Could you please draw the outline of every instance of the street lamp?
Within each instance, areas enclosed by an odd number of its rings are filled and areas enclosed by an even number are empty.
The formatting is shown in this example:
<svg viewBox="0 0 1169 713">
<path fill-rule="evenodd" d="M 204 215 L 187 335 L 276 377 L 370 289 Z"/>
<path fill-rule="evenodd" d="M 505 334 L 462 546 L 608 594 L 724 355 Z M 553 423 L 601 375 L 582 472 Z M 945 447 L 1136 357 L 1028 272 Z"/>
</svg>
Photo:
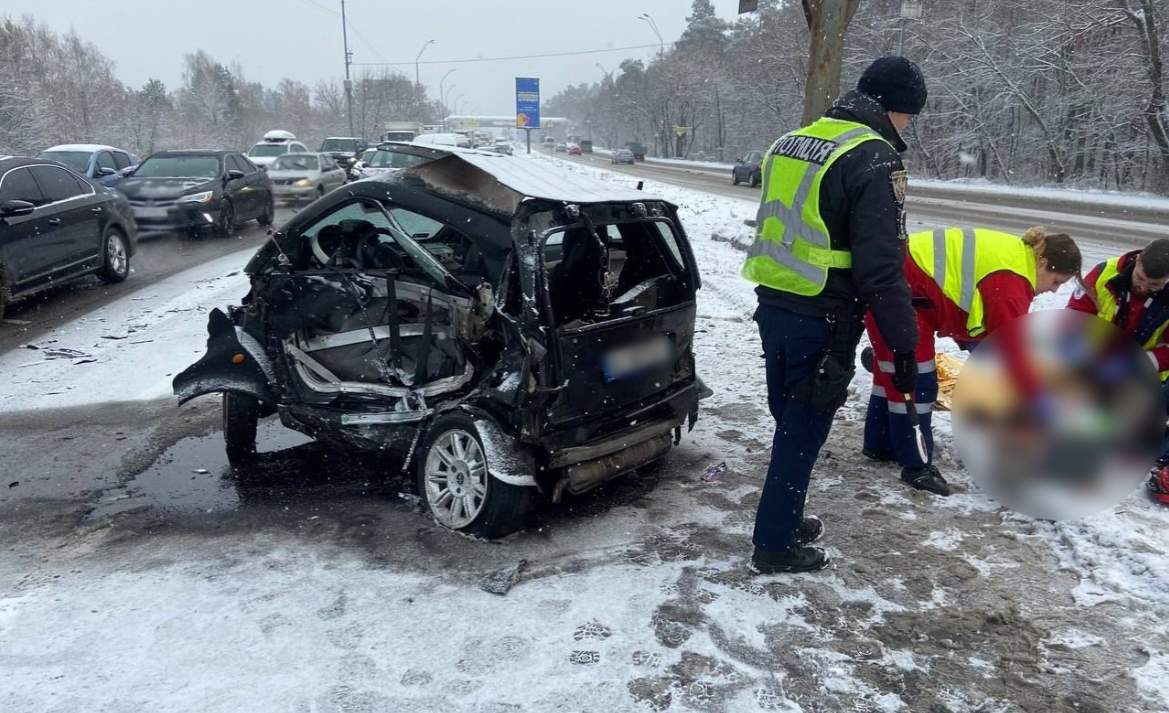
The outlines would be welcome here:
<svg viewBox="0 0 1169 713">
<path fill-rule="evenodd" d="M 440 80 L 439 87 L 440 85 L 440 96 L 439 98 L 443 113 L 447 113 L 447 107 L 445 101 L 445 97 L 444 84 L 446 80 L 453 72 L 457 71 L 457 68 L 452 68 L 446 72 Z M 445 130 L 445 116 L 443 121 Z"/>
<path fill-rule="evenodd" d="M 426 49 L 432 44 L 436 44 L 436 40 L 430 39 L 422 47 L 416 57 L 415 67 L 416 69 L 416 87 L 420 86 L 419 60 Z"/>
<path fill-rule="evenodd" d="M 658 27 L 652 17 L 647 13 L 643 13 L 636 18 L 646 22 L 659 40 L 660 47 L 659 56 L 664 55 L 664 41 Z"/>
<path fill-rule="evenodd" d="M 455 114 L 447 99 L 447 94 L 453 94 L 456 86 L 457 86 L 453 81 L 451 86 L 447 88 L 445 92 L 442 93 L 441 102 L 445 115 L 451 115 Z M 443 127 L 444 131 L 448 129 L 447 122 L 447 116 L 444 116 L 443 121 Z"/>
</svg>

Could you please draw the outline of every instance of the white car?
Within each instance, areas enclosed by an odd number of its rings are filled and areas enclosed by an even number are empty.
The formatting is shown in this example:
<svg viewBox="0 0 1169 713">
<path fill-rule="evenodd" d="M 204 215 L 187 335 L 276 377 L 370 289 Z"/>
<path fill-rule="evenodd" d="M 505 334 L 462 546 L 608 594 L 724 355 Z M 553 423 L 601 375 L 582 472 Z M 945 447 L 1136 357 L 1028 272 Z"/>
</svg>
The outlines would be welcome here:
<svg viewBox="0 0 1169 713">
<path fill-rule="evenodd" d="M 406 169 L 437 158 L 442 155 L 430 147 L 424 147 L 413 144 L 389 142 L 380 144 L 375 152 L 360 171 L 361 178 L 367 178 Z"/>
<path fill-rule="evenodd" d="M 290 132 L 282 130 L 273 130 L 266 133 L 261 141 L 252 146 L 246 154 L 253 164 L 265 170 L 280 156 L 287 153 L 308 153 L 307 147 Z"/>
<path fill-rule="evenodd" d="M 273 196 L 276 200 L 293 201 L 310 201 L 318 199 L 330 191 L 346 183 L 347 179 L 346 172 L 328 153 L 293 153 L 289 152 L 275 158 L 268 168 L 268 174 L 273 186 Z"/>
</svg>

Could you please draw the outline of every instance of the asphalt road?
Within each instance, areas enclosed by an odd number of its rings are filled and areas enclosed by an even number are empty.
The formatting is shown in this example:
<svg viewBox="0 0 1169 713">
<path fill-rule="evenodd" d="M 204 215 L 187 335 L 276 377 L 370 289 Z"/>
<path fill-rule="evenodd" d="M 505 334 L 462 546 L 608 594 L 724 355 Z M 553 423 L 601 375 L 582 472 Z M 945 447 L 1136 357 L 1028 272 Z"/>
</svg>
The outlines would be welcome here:
<svg viewBox="0 0 1169 713">
<path fill-rule="evenodd" d="M 248 221 L 230 238 L 211 237 L 195 239 L 173 233 L 139 240 L 138 250 L 131 260 L 131 275 L 122 283 L 108 285 L 91 276 L 72 281 L 9 305 L 0 324 L 0 354 L 34 340 L 55 326 L 90 312 L 122 296 L 148 286 L 178 272 L 251 245 L 259 247 L 267 237 L 267 230 L 252 221 Z M 275 225 L 280 225 L 295 215 L 296 209 L 277 205 Z"/>
<path fill-rule="evenodd" d="M 1087 254 L 1102 250 L 1106 253 L 1143 245 L 1156 238 L 1165 237 L 1169 217 L 1163 209 L 1136 209 L 1096 205 L 1075 196 L 1039 198 L 1026 193 L 1017 195 L 964 193 L 962 187 L 937 185 L 917 186 L 912 185 L 906 206 L 911 221 L 933 225 L 974 225 L 1019 233 L 1034 225 L 1044 226 L 1050 232 L 1065 232 L 1073 236 Z M 589 164 L 637 177 L 662 182 L 719 195 L 755 201 L 759 199 L 759 189 L 744 185 L 732 185 L 729 171 L 645 162 L 633 165 L 613 164 L 608 156 L 590 153 L 575 158 L 557 153 L 558 158 Z"/>
</svg>

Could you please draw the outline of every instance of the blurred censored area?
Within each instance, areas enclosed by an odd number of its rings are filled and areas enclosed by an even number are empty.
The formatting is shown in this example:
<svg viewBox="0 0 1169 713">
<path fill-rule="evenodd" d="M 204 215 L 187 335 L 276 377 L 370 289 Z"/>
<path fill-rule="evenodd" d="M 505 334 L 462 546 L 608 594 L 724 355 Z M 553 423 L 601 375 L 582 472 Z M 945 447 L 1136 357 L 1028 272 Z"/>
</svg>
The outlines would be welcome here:
<svg viewBox="0 0 1169 713">
<path fill-rule="evenodd" d="M 1166 432 L 1166 401 L 1153 363 L 1130 336 L 1094 315 L 1062 309 L 1033 312 L 1006 324 L 976 348 L 961 371 L 953 397 L 953 430 L 962 462 L 981 487 L 1004 506 L 1037 518 L 1055 520 L 1083 517 L 1110 507 L 1134 491 L 1147 478 Z"/>
</svg>

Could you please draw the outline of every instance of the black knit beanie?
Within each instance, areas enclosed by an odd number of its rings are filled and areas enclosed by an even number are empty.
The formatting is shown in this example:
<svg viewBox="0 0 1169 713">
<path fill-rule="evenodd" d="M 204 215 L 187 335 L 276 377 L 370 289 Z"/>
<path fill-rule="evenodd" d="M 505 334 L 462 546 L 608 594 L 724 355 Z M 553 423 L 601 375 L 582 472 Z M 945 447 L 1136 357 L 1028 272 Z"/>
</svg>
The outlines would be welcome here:
<svg viewBox="0 0 1169 713">
<path fill-rule="evenodd" d="M 865 70 L 856 87 L 859 91 L 876 99 L 885 110 L 915 115 L 920 113 L 924 107 L 928 94 L 923 75 L 917 65 L 903 56 L 887 56 L 876 60 Z"/>
</svg>

